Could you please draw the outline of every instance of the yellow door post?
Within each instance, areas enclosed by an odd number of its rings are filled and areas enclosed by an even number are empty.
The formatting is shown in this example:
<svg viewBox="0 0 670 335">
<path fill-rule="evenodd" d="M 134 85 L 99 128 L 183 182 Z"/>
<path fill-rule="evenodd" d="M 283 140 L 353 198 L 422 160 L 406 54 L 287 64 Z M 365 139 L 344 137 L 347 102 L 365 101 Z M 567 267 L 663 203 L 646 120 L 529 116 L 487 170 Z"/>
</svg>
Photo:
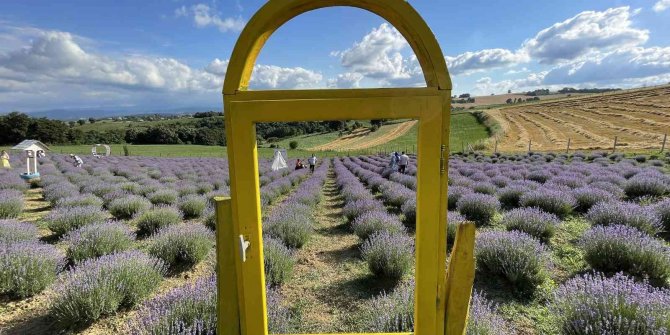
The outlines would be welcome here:
<svg viewBox="0 0 670 335">
<path fill-rule="evenodd" d="M 432 32 L 417 12 L 404 0 L 270 0 L 251 18 L 238 39 L 229 62 L 223 89 L 223 95 L 230 174 L 231 200 L 220 200 L 217 204 L 217 246 L 219 265 L 219 331 L 225 335 L 267 335 L 267 318 L 255 125 L 259 122 L 281 122 L 326 120 L 419 119 L 416 254 L 415 321 L 414 330 L 417 335 L 464 334 L 472 281 L 474 228 L 467 225 L 458 230 L 456 248 L 459 256 L 451 260 L 449 282 L 446 273 L 446 235 L 447 171 L 451 83 L 443 54 Z M 375 13 L 388 21 L 406 38 L 421 65 L 426 83 L 424 88 L 246 91 L 256 59 L 264 44 L 274 31 L 291 19 L 307 11 L 334 6 L 357 7 Z"/>
</svg>

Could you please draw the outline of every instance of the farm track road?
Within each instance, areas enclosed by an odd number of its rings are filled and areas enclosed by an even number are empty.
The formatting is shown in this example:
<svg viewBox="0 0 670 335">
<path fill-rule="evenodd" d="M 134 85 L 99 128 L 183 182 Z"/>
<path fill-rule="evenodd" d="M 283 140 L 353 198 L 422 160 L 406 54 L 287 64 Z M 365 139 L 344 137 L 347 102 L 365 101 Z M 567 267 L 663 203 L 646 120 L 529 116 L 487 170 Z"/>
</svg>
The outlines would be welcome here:
<svg viewBox="0 0 670 335">
<path fill-rule="evenodd" d="M 393 125 L 391 127 L 385 134 L 375 137 L 374 138 L 375 133 L 369 131 L 369 129 L 358 130 L 351 134 L 344 136 L 325 144 L 308 149 L 311 150 L 333 150 L 337 151 L 358 150 L 367 149 L 387 143 L 407 133 L 418 121 L 414 120 L 410 120 Z"/>
</svg>

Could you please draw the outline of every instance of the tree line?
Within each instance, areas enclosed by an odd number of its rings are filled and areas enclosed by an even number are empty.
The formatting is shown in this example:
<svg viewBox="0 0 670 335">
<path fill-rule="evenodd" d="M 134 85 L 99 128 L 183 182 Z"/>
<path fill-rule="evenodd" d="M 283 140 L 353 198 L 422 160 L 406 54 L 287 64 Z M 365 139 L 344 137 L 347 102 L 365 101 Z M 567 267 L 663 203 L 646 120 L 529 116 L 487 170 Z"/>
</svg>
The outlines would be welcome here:
<svg viewBox="0 0 670 335">
<path fill-rule="evenodd" d="M 18 112 L 14 112 L 0 116 L 0 145 L 14 145 L 25 139 L 36 139 L 48 144 L 92 144 L 96 143 L 115 144 L 175 144 L 226 145 L 225 125 L 222 113 L 216 112 L 195 113 L 194 118 L 195 122 L 152 125 L 148 127 L 136 127 L 130 126 L 126 129 L 92 130 L 84 131 L 78 127 L 76 122 L 66 122 L 44 118 L 33 118 L 26 114 Z M 314 121 L 310 122 L 265 123 L 257 124 L 257 138 L 261 141 L 272 141 L 300 135 L 343 130 L 348 129 L 348 123 L 344 121 Z"/>
</svg>

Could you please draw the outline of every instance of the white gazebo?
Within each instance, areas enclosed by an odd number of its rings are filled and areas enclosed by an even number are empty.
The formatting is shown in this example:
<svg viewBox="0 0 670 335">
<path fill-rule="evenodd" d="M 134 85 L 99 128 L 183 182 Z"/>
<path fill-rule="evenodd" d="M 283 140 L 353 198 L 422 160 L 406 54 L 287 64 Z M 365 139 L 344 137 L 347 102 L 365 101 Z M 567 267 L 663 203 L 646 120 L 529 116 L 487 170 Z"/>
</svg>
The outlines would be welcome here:
<svg viewBox="0 0 670 335">
<path fill-rule="evenodd" d="M 20 143 L 12 148 L 12 150 L 21 150 L 27 153 L 26 164 L 26 172 L 21 174 L 21 178 L 28 180 L 33 179 L 39 178 L 41 176 L 37 170 L 37 158 L 43 156 L 46 151 L 50 150 L 49 147 L 39 141 L 35 140 L 25 140 Z"/>
</svg>

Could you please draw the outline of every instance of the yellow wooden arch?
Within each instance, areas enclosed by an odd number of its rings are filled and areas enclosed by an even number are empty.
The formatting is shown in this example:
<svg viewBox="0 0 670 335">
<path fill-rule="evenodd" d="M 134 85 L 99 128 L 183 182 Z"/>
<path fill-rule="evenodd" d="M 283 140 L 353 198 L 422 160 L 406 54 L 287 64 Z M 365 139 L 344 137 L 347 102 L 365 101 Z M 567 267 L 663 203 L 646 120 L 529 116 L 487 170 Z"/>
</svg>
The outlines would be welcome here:
<svg viewBox="0 0 670 335">
<path fill-rule="evenodd" d="M 412 6 L 406 0 L 285 0 L 283 1 L 268 1 L 249 21 L 242 32 L 235 46 L 230 59 L 223 89 L 223 94 L 234 94 L 239 90 L 247 90 L 256 59 L 265 43 L 275 31 L 285 23 L 298 15 L 309 11 L 327 7 L 342 6 L 357 7 L 371 12 L 383 18 L 393 25 L 407 40 L 414 52 L 423 70 L 427 86 L 441 89 L 451 90 L 452 86 L 442 51 L 434 35 L 425 22 Z"/>
<path fill-rule="evenodd" d="M 322 120 L 419 119 L 417 179 L 415 301 L 415 335 L 464 334 L 474 273 L 474 225 L 460 225 L 447 272 L 445 268 L 446 258 L 447 196 L 447 166 L 449 139 L 449 117 L 451 106 L 451 83 L 443 55 L 433 34 L 418 13 L 404 0 L 270 0 L 251 19 L 241 34 L 231 56 L 224 84 L 223 95 L 230 174 L 231 198 L 217 199 L 218 321 L 218 332 L 227 335 L 267 335 L 267 322 L 257 150 L 255 124 L 261 122 L 317 121 Z M 256 58 L 264 44 L 273 32 L 290 19 L 306 11 L 333 6 L 359 7 L 377 14 L 391 23 L 402 33 L 416 54 L 423 71 L 427 87 L 415 88 L 247 91 Z"/>
</svg>

